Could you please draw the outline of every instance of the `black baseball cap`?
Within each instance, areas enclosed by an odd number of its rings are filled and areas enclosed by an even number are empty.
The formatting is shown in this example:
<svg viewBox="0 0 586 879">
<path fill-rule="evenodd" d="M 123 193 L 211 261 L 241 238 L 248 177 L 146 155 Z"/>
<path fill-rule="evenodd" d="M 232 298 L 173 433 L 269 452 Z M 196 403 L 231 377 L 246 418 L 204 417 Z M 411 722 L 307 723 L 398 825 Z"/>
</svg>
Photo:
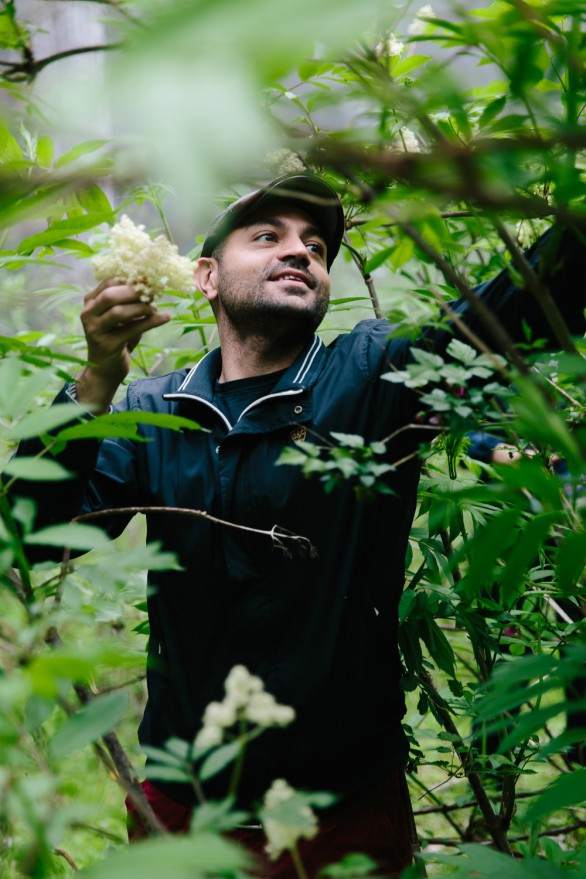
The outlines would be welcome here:
<svg viewBox="0 0 586 879">
<path fill-rule="evenodd" d="M 216 249 L 233 230 L 245 224 L 248 217 L 260 206 L 272 202 L 283 202 L 299 205 L 313 217 L 323 235 L 327 249 L 327 268 L 329 269 L 339 250 L 344 231 L 344 213 L 339 197 L 335 190 L 319 176 L 308 172 L 280 176 L 266 185 L 238 199 L 215 218 L 208 231 L 202 248 L 201 257 L 211 257 Z"/>
</svg>

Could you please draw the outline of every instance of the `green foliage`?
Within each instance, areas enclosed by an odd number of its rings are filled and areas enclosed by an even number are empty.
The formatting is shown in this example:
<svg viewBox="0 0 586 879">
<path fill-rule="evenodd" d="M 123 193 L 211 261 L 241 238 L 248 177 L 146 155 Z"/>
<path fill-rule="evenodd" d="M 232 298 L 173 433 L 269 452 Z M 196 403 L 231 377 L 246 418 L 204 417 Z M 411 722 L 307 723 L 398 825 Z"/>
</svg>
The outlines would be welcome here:
<svg viewBox="0 0 586 879">
<path fill-rule="evenodd" d="M 383 480 L 384 474 L 392 472 L 396 469 L 392 464 L 380 459 L 386 454 L 387 448 L 384 442 L 365 444 L 361 436 L 332 432 L 331 436 L 337 444 L 324 448 L 307 441 L 297 441 L 294 447 L 286 447 L 276 463 L 294 466 L 300 466 L 305 476 L 318 475 L 326 493 L 332 492 L 340 483 L 350 481 L 359 500 L 367 501 L 373 499 L 377 493 L 386 494 L 393 494 L 392 490 Z"/>
<path fill-rule="evenodd" d="M 232 797 L 196 808 L 187 838 L 153 839 L 124 852 L 122 796 L 96 759 L 114 726 L 134 760 L 134 728 L 141 711 L 146 622 L 144 570 L 178 569 L 174 556 L 130 533 L 112 543 L 95 524 L 59 523 L 38 530 L 34 504 L 9 493 L 20 480 L 46 482 L 46 492 L 66 491 L 70 474 L 53 456 L 66 447 L 74 461 L 76 443 L 113 437 L 142 443 L 152 429 L 193 430 L 199 426 L 185 418 L 130 412 L 89 418 L 68 405 L 45 405 L 85 362 L 77 315 L 91 273 L 86 266 L 122 210 L 198 254 L 191 228 L 204 229 L 202 198 L 216 188 L 232 195 L 269 174 L 300 165 L 319 171 L 339 190 L 347 213 L 347 232 L 328 331 L 376 311 L 390 317 L 395 338 L 418 338 L 426 327 L 446 331 L 451 299 L 506 268 L 517 282 L 536 290 L 536 276 L 524 277 L 518 256 L 554 220 L 584 232 L 585 2 L 498 0 L 472 11 L 457 3 L 408 27 L 400 4 L 330 0 L 286 6 L 267 1 L 109 2 L 109 37 L 118 49 L 104 54 L 107 79 L 61 75 L 50 115 L 36 87 L 37 74 L 69 62 L 39 56 L 34 27 L 11 0 L 0 2 L 0 81 L 7 109 L 0 127 L 0 304 L 0 414 L 4 462 L 0 501 L 0 862 L 5 879 L 65 875 L 64 849 L 89 877 L 244 875 L 251 865 L 222 834 L 244 820 Z M 451 340 L 445 358 L 422 345 L 403 369 L 384 378 L 413 389 L 421 401 L 419 422 L 440 436 L 422 450 L 424 465 L 399 617 L 414 785 L 439 812 L 416 817 L 428 859 L 450 875 L 556 879 L 584 872 L 584 769 L 576 767 L 584 737 L 585 470 L 586 462 L 584 341 L 566 338 L 564 354 L 543 354 L 544 344 L 526 324 L 521 363 L 512 363 L 480 321 L 481 348 L 468 336 Z M 403 463 L 390 457 L 390 440 L 333 433 L 318 443 L 303 441 L 284 451 L 278 463 L 297 467 L 332 493 L 347 481 L 362 502 L 391 491 L 386 479 Z M 215 344 L 213 315 L 204 297 L 177 295 L 164 305 L 173 320 L 133 350 L 133 379 L 194 364 Z M 243 756 L 240 738 L 211 749 L 173 739 L 149 754 L 148 777 L 175 781 L 211 777 Z M 470 460 L 466 431 L 493 430 L 511 452 L 501 465 Z M 298 824 L 301 806 L 328 806 L 327 796 L 298 793 L 270 817 Z M 372 864 L 354 854 L 324 873 L 334 877 L 366 875 Z M 35 563 L 41 546 L 92 552 L 82 559 Z M 122 127 L 115 142 L 102 135 L 105 99 Z M 492 804 L 494 822 L 475 805 L 479 784 Z M 31 443 L 26 455 L 10 459 L 18 441 Z M 81 142 L 72 144 L 71 121 L 79 122 Z M 544 318 L 554 326 L 552 305 L 545 303 Z M 472 794 L 458 778 L 470 778 Z"/>
</svg>

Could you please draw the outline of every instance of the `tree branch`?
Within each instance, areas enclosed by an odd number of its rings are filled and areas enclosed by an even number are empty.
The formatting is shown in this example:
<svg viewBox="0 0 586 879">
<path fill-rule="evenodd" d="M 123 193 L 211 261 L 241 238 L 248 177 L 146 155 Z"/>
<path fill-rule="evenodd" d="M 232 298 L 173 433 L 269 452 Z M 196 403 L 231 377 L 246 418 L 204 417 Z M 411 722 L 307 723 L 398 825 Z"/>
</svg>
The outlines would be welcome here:
<svg viewBox="0 0 586 879">
<path fill-rule="evenodd" d="M 317 550 L 311 543 L 308 538 L 295 534 L 277 525 L 268 530 L 259 529 L 227 521 L 214 516 L 204 511 L 186 508 L 147 506 L 133 506 L 94 511 L 76 517 L 71 521 L 79 522 L 92 520 L 114 515 L 126 515 L 140 513 L 177 514 L 205 520 L 211 523 L 271 538 L 274 548 L 278 549 L 287 556 L 291 556 L 290 546 L 298 552 L 302 557 L 317 558 Z"/>
<path fill-rule="evenodd" d="M 27 57 L 22 61 L 13 63 L 8 65 L 3 73 L 3 78 L 9 81 L 18 81 L 22 80 L 31 81 L 47 66 L 68 57 L 100 51 L 108 51 L 122 48 L 124 43 L 114 43 L 110 44 L 101 44 L 93 46 L 79 47 L 62 51 L 38 60 L 35 60 L 33 56 Z"/>
<path fill-rule="evenodd" d="M 445 728 L 453 737 L 453 744 L 477 801 L 480 810 L 486 822 L 487 828 L 497 849 L 510 856 L 514 856 L 504 828 L 500 819 L 495 812 L 479 775 L 475 770 L 473 760 L 458 730 L 448 709 L 436 689 L 430 674 L 424 670 L 421 675 L 427 691 L 433 700 L 434 706 Z"/>
<path fill-rule="evenodd" d="M 376 318 L 382 318 L 383 314 L 381 309 L 380 304 L 372 276 L 365 272 L 365 261 L 353 246 L 347 233 L 344 233 L 343 240 L 362 276 L 370 296 Z"/>
<path fill-rule="evenodd" d="M 549 323 L 557 342 L 562 350 L 572 353 L 576 353 L 576 348 L 559 309 L 548 288 L 543 283 L 506 227 L 498 217 L 493 217 L 492 221 L 501 239 L 511 254 L 514 263 L 526 284 L 528 290 L 535 298 Z"/>
</svg>

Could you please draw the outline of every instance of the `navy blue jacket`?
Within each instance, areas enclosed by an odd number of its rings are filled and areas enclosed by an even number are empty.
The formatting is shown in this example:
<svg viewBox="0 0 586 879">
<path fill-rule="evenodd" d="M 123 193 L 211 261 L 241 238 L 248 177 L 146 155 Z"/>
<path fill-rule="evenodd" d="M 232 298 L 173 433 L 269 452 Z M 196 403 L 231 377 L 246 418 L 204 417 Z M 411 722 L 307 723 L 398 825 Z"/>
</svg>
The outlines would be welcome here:
<svg viewBox="0 0 586 879">
<path fill-rule="evenodd" d="M 140 431 L 151 443 L 114 439 L 73 443 L 63 454 L 80 478 L 64 484 L 56 519 L 93 509 L 126 506 L 174 506 L 203 510 L 229 521 L 266 530 L 277 524 L 309 539 L 318 550 L 318 559 L 283 556 L 268 538 L 173 514 L 148 515 L 148 539 L 177 554 L 182 571 L 150 572 L 148 702 L 140 729 L 141 742 L 161 747 L 171 735 L 191 740 L 200 728 L 203 709 L 212 700 L 222 698 L 224 677 L 237 662 L 260 676 L 278 700 L 295 708 L 298 717 L 290 727 L 265 733 L 252 743 L 242 782 L 243 799 L 259 798 L 276 776 L 298 787 L 347 791 L 364 786 L 405 763 L 408 748 L 400 725 L 405 703 L 400 688 L 401 667 L 397 644 L 397 608 L 403 584 L 405 550 L 415 507 L 419 464 L 414 456 L 386 479 L 395 494 L 379 494 L 374 503 L 360 502 L 347 483 L 326 495 L 317 481 L 304 478 L 298 467 L 273 465 L 303 426 L 309 440 L 330 440 L 332 431 L 359 434 L 368 442 L 385 438 L 412 422 L 420 407 L 416 395 L 401 385 L 380 379 L 392 366 L 402 369 L 411 355 L 407 340 L 390 340 L 387 322 L 369 319 L 327 347 L 316 335 L 270 394 L 250 405 L 234 426 L 214 404 L 213 387 L 221 368 L 220 349 L 211 352 L 195 368 L 132 383 L 120 408 L 187 415 L 209 430 L 179 433 L 142 424 Z M 514 336 L 522 336 L 522 319 L 534 318 L 536 332 L 545 335 L 529 293 L 517 290 L 504 273 L 478 291 Z M 551 284 L 559 305 L 575 331 L 583 332 L 583 290 L 577 291 L 574 274 L 581 260 L 574 238 Z M 402 430 L 388 445 L 387 461 L 398 461 L 426 440 L 423 430 Z M 441 352 L 452 337 L 447 331 L 430 331 L 418 341 Z M 160 784 L 178 800 L 191 802 L 189 787 Z M 455 303 L 462 318 L 483 334 L 464 302 Z M 124 516 L 114 516 L 107 526 L 114 535 L 125 526 Z M 223 778 L 209 787 L 211 796 L 225 794 Z M 43 492 L 49 489 L 38 485 L 34 496 L 44 512 Z"/>
</svg>

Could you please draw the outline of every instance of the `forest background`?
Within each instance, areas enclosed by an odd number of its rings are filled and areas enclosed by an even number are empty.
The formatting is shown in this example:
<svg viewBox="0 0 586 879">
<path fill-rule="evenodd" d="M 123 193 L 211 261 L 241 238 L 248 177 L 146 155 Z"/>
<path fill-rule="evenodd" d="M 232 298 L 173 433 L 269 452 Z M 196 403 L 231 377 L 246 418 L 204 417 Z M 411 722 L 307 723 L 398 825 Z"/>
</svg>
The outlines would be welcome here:
<svg viewBox="0 0 586 879">
<path fill-rule="evenodd" d="M 401 379 L 415 388 L 441 436 L 421 451 L 425 460 L 400 612 L 411 756 L 408 777 L 422 852 L 415 871 L 500 877 L 586 875 L 584 733 L 584 567 L 586 560 L 584 473 L 586 459 L 584 339 L 572 337 L 523 251 L 553 222 L 584 233 L 585 2 L 522 0 L 426 6 L 370 0 L 299 0 L 287 8 L 267 0 L 106 0 L 95 2 L 1 0 L 0 7 L 0 68 L 3 120 L 0 124 L 0 357 L 0 416 L 5 473 L 0 500 L 0 877 L 50 877 L 76 872 L 93 877 L 244 875 L 247 866 L 220 834 L 240 820 L 231 800 L 198 808 L 191 835 L 181 842 L 160 836 L 126 851 L 123 797 L 135 791 L 142 760 L 134 734 L 144 701 L 145 569 L 175 564 L 159 546 L 144 546 L 141 516 L 112 544 L 94 524 L 72 523 L 38 532 L 32 503 L 8 497 L 14 479 L 48 480 L 57 492 L 66 474 L 51 455 L 86 435 L 135 436 L 138 424 L 103 416 L 72 428 L 70 412 L 45 406 L 84 361 L 78 316 L 83 293 L 94 284 L 90 259 L 107 245 L 108 230 L 122 212 L 167 236 L 196 259 L 207 223 L 222 204 L 278 172 L 307 167 L 323 174 L 341 194 L 348 224 L 323 335 L 326 340 L 372 314 L 388 316 L 399 334 L 415 337 L 424 325 L 445 322 L 450 300 L 506 268 L 548 317 L 558 353 L 547 353 L 528 331 L 524 345 L 494 342 L 503 359 L 475 338 L 452 344 L 448 360 L 422 353 Z M 164 304 L 174 318 L 134 350 L 133 377 L 152 375 L 194 362 L 217 342 L 211 313 L 203 297 L 169 292 Z M 381 447 L 354 436 L 335 436 L 325 448 L 303 443 L 287 460 L 332 491 L 340 479 L 350 479 L 365 504 L 381 487 Z M 466 434 L 482 427 L 524 453 L 500 467 L 470 459 Z M 264 816 L 298 834 L 320 797 L 300 793 Z M 192 777 L 193 743 L 171 742 L 159 756 L 158 777 Z M 238 729 L 229 744 L 196 755 L 203 778 L 243 753 L 252 729 Z M 31 550 L 40 545 L 92 551 L 73 562 L 33 564 Z M 33 459 L 9 460 L 17 441 L 40 435 L 46 451 Z M 365 875 L 370 865 L 358 857 L 330 870 L 333 877 Z M 80 27 L 64 45 L 62 26 L 74 14 Z"/>
</svg>

